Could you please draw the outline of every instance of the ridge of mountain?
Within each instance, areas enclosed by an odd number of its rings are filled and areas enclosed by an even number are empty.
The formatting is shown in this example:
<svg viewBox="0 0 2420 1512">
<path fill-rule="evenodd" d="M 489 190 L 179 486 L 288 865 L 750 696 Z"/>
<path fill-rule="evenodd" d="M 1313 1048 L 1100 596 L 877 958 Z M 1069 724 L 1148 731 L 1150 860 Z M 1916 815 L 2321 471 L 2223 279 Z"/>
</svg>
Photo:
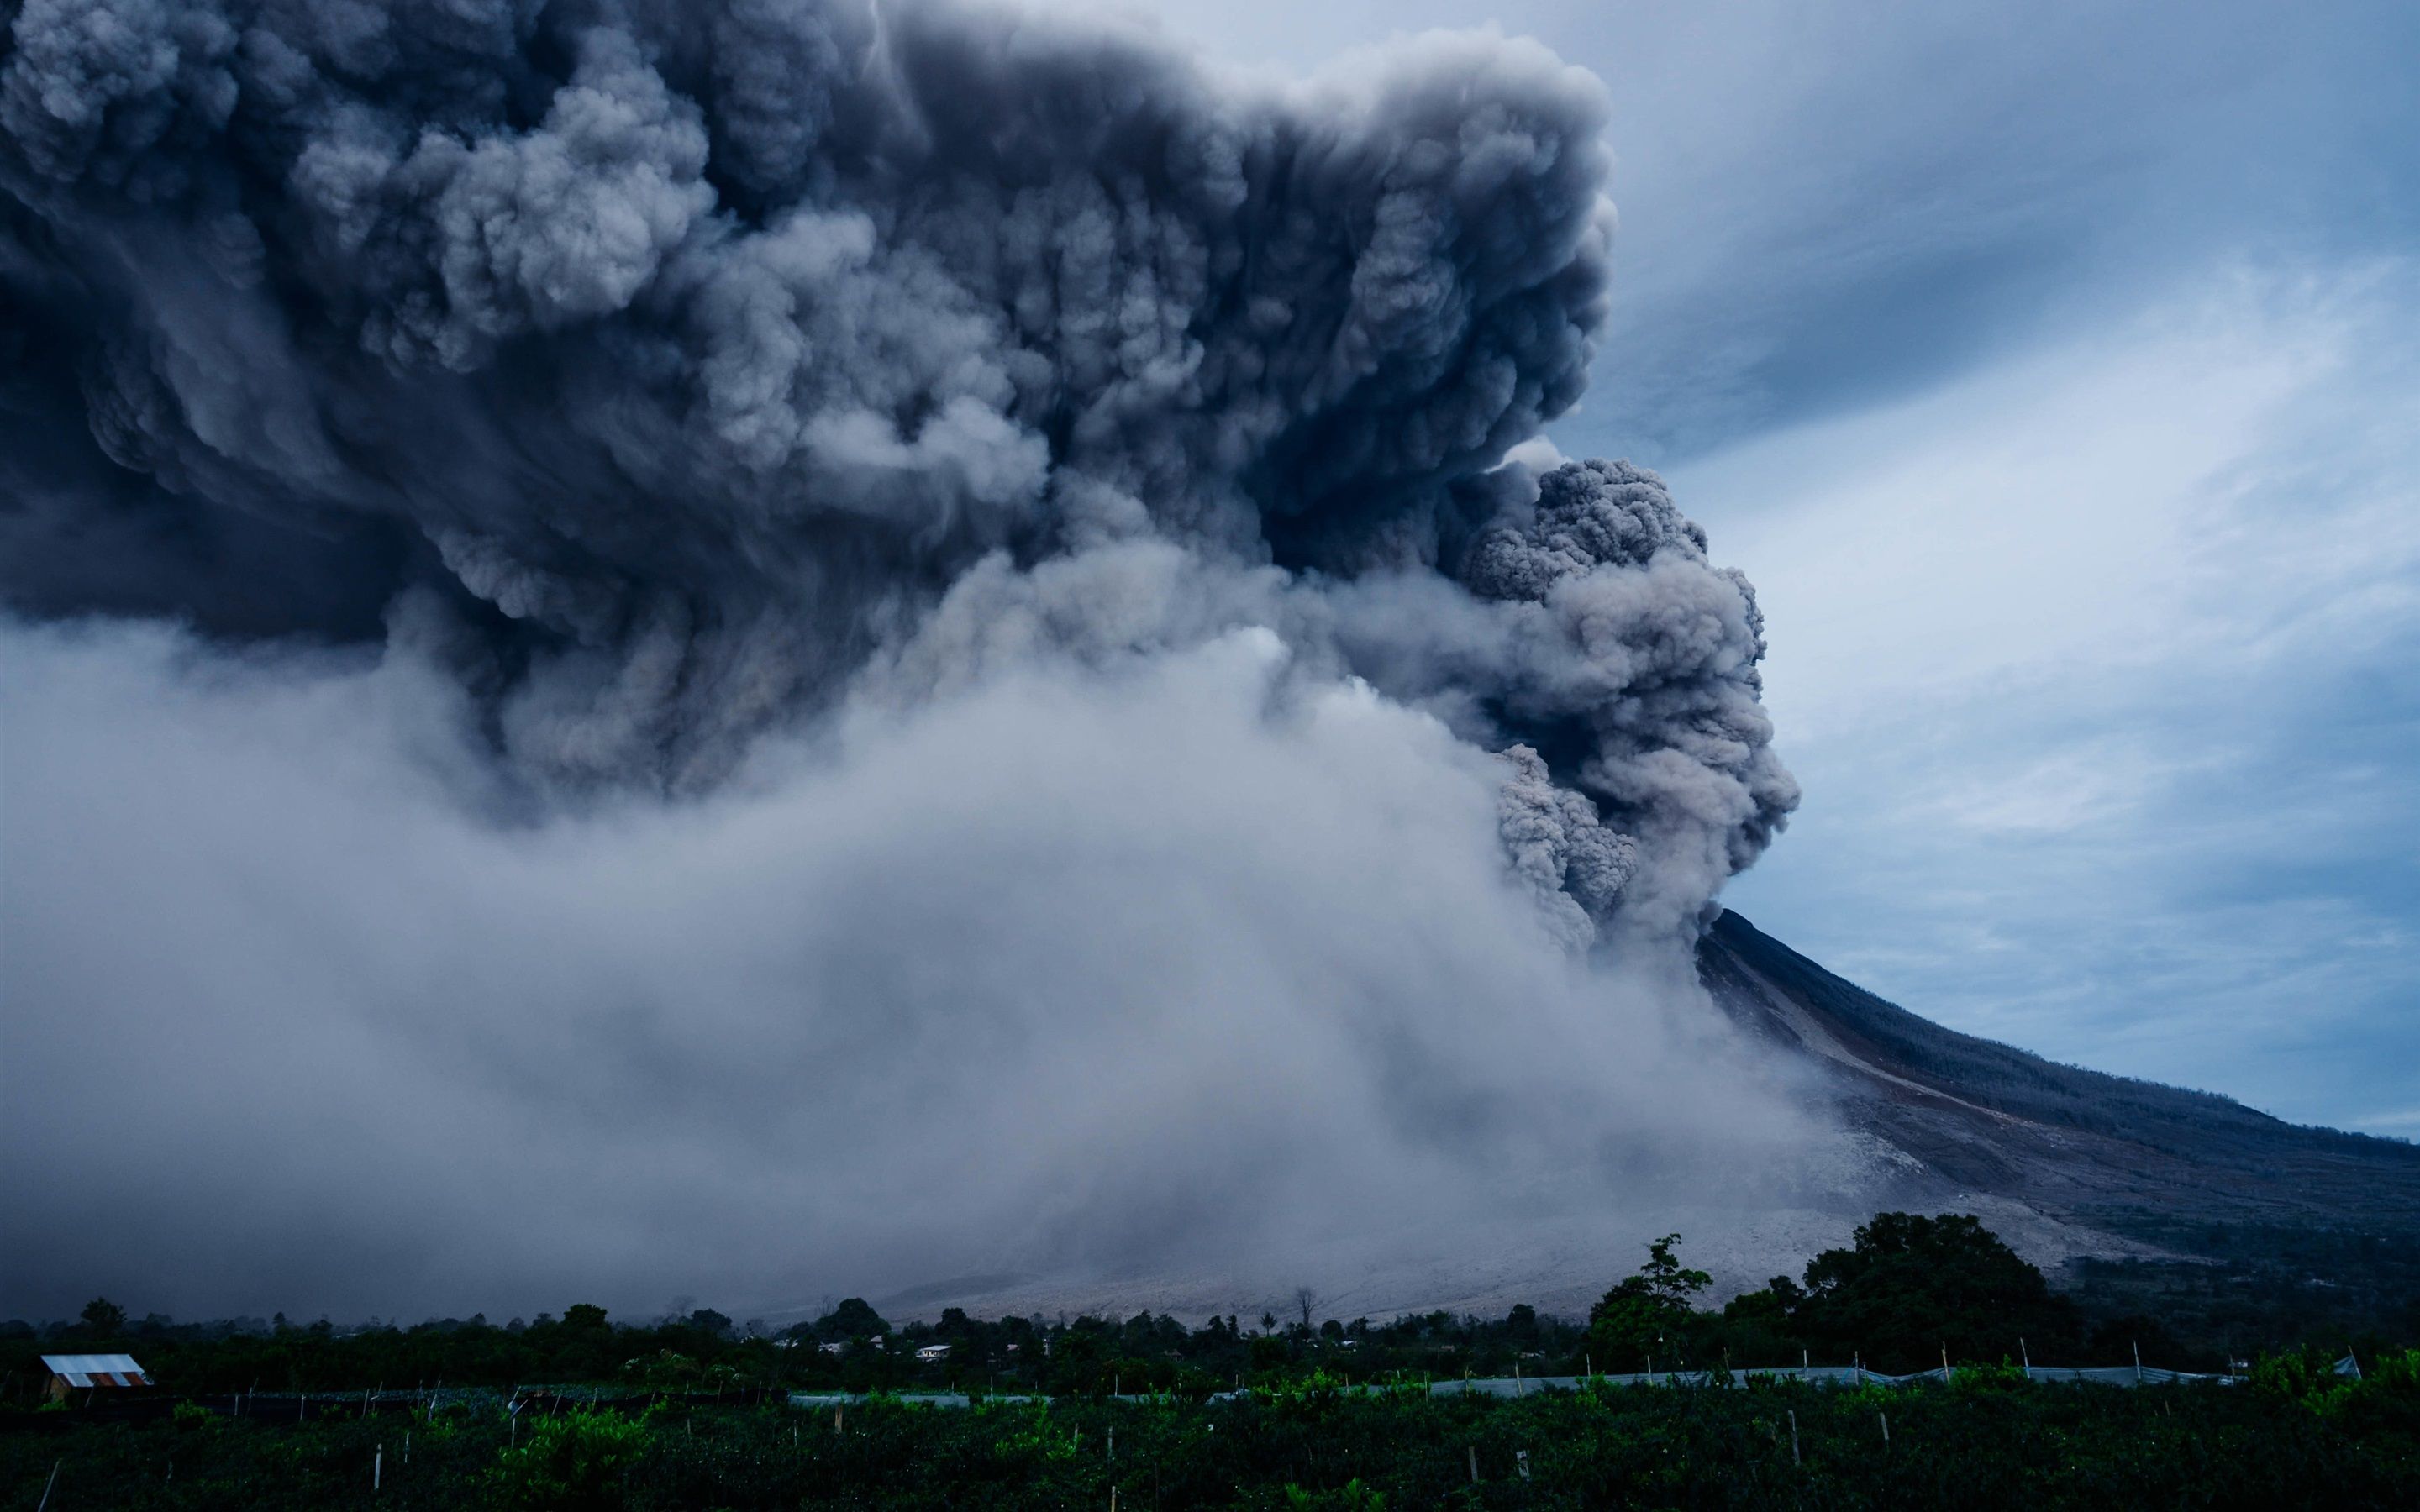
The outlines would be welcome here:
<svg viewBox="0 0 2420 1512">
<path fill-rule="evenodd" d="M 1726 1207 L 1720 1194 L 1668 1211 L 1575 1211 L 1481 1236 L 1455 1227 L 1348 1235 L 1285 1254 L 1114 1271 L 910 1277 L 866 1292 L 888 1317 L 933 1317 L 953 1304 L 981 1316 L 1063 1312 L 1254 1313 L 1308 1281 L 1332 1308 L 1375 1316 L 1438 1308 L 1493 1316 L 1515 1301 L 1578 1317 L 1630 1261 L 1641 1234 L 1680 1227 L 1725 1293 L 1797 1268 L 1878 1210 L 1975 1213 L 2029 1259 L 2117 1304 L 2242 1310 L 2296 1290 L 2342 1299 L 2360 1317 L 2402 1304 L 2420 1271 L 2419 1144 L 2288 1123 L 2217 1094 L 2088 1071 L 1938 1025 L 1850 982 L 1726 910 L 1699 942 L 1698 976 L 1716 1005 L 1854 1138 L 1861 1154 L 1853 1204 L 1838 1191 L 1808 1191 L 1751 1213 Z M 769 1300 L 751 1312 L 785 1320 L 813 1315 L 814 1308 Z"/>
<path fill-rule="evenodd" d="M 2013 1201 L 2061 1224 L 2129 1236 L 2189 1254 L 2206 1249 L 2195 1231 L 2226 1225 L 2420 1234 L 2420 1144 L 2291 1124 L 2219 1095 L 2086 1070 L 1942 1026 L 1855 985 L 1725 910 L 1699 942 L 1699 973 L 1711 995 L 1749 1035 L 1814 1068 L 1838 1097 L 1849 1120 L 1884 1141 L 1907 1163 L 1911 1199 L 1978 1194 Z"/>
</svg>

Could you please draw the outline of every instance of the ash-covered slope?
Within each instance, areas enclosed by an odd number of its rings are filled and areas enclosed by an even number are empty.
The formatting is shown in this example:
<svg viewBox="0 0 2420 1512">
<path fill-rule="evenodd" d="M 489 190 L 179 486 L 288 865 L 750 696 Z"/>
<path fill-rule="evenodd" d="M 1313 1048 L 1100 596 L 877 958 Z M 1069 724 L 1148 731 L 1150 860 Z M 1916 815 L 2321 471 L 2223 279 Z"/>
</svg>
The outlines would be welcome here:
<svg viewBox="0 0 2420 1512">
<path fill-rule="evenodd" d="M 1726 910 L 1699 944 L 1699 974 L 1716 1001 L 1751 1033 L 1808 1062 L 1835 1088 L 1851 1120 L 1885 1142 L 1903 1160 L 1910 1203 L 1943 1203 L 1984 1197 L 2023 1205 L 2059 1227 L 2129 1236 L 2193 1253 L 2196 1228 L 2221 1225 L 2420 1234 L 2420 1145 L 2286 1123 L 2220 1096 L 2081 1070 L 1940 1026 L 1854 986 Z"/>
<path fill-rule="evenodd" d="M 907 1288 L 876 1299 L 887 1316 L 930 1316 L 952 1304 L 983 1314 L 1066 1311 L 1250 1312 L 1307 1281 L 1340 1316 L 1447 1309 L 1494 1316 L 1515 1301 L 1576 1317 L 1632 1262 L 1642 1237 L 1677 1228 L 1726 1293 L 1797 1269 L 1878 1210 L 1974 1212 L 2032 1261 L 2086 1282 L 2095 1263 L 2146 1261 L 2164 1286 L 2189 1271 L 2204 1289 L 2264 1285 L 2263 1276 L 2335 1287 L 2361 1280 L 2342 1267 L 2378 1239 L 2420 1243 L 2420 1146 L 2283 1122 L 2224 1097 L 2081 1070 L 1946 1028 L 1873 995 L 1725 911 L 1698 945 L 1699 976 L 1716 1004 L 1831 1103 L 1861 1154 L 1857 1173 L 1831 1187 L 1769 1195 L 1747 1206 L 1714 1191 L 1543 1211 L 1476 1232 L 1423 1226 L 1413 1213 L 1398 1230 L 1350 1235 L 1324 1247 L 1111 1273 L 1005 1273 L 954 1277 Z M 2295 1260 L 2285 1269 L 2201 1264 L 2248 1258 Z"/>
</svg>

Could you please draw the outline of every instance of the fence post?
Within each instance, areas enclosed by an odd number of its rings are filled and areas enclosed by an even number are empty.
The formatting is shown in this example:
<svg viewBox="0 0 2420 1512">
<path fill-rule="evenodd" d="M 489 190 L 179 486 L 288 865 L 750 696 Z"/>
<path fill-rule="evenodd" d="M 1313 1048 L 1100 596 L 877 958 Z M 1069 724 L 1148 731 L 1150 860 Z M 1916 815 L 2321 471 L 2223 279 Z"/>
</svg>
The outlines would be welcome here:
<svg viewBox="0 0 2420 1512">
<path fill-rule="evenodd" d="M 383 1445 L 381 1442 L 376 1446 L 373 1470 L 373 1492 L 378 1492 L 380 1489 L 382 1481 L 382 1470 Z"/>
<path fill-rule="evenodd" d="M 1881 1426 L 1883 1445 L 1887 1449 L 1890 1440 L 1886 1412 L 1878 1411 L 1878 1418 Z"/>
<path fill-rule="evenodd" d="M 1470 1483 L 1475 1486 L 1479 1484 L 1479 1473 L 1475 1445 L 1467 1446 Z"/>
<path fill-rule="evenodd" d="M 1794 1410 L 1789 1410 L 1787 1413 L 1790 1422 L 1793 1466 L 1798 1466 L 1802 1464 L 1798 1426 L 1795 1417 Z"/>
<path fill-rule="evenodd" d="M 45 1512 L 49 1497 L 54 1488 L 64 1458 L 54 1460 L 54 1470 L 46 1482 L 43 1493 L 38 1505 L 37 1512 Z"/>
</svg>

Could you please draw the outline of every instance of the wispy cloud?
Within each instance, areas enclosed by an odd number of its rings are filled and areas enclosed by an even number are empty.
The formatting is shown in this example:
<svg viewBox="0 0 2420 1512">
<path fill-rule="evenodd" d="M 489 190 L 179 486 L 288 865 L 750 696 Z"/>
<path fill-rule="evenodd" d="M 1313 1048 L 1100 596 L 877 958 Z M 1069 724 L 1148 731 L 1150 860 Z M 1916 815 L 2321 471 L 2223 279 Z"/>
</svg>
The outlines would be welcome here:
<svg viewBox="0 0 2420 1512">
<path fill-rule="evenodd" d="M 1770 436 L 1677 477 L 1759 583 L 1772 624 L 1771 699 L 1810 796 L 1793 831 L 1732 899 L 1796 943 L 1923 1011 L 2069 1059 L 2226 1090 L 2295 1117 L 2381 1127 L 2372 1111 L 2408 1095 L 2420 1060 L 2419 803 L 2408 754 L 2420 747 L 2420 370 L 2390 337 L 2420 306 L 2411 268 L 2390 265 L 2323 279 L 2215 272 L 2190 297 L 1928 397 L 1824 426 Z"/>
</svg>

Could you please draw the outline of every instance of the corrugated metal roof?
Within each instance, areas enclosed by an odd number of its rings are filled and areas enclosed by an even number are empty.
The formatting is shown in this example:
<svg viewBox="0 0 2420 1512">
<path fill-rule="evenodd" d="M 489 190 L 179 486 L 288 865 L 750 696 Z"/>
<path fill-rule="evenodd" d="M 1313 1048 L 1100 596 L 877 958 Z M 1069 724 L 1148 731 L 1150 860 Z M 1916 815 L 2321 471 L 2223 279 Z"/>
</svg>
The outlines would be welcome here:
<svg viewBox="0 0 2420 1512">
<path fill-rule="evenodd" d="M 150 1385 L 147 1375 L 131 1356 L 123 1354 L 41 1355 L 43 1365 L 55 1375 L 62 1377 L 73 1387 Z"/>
</svg>

